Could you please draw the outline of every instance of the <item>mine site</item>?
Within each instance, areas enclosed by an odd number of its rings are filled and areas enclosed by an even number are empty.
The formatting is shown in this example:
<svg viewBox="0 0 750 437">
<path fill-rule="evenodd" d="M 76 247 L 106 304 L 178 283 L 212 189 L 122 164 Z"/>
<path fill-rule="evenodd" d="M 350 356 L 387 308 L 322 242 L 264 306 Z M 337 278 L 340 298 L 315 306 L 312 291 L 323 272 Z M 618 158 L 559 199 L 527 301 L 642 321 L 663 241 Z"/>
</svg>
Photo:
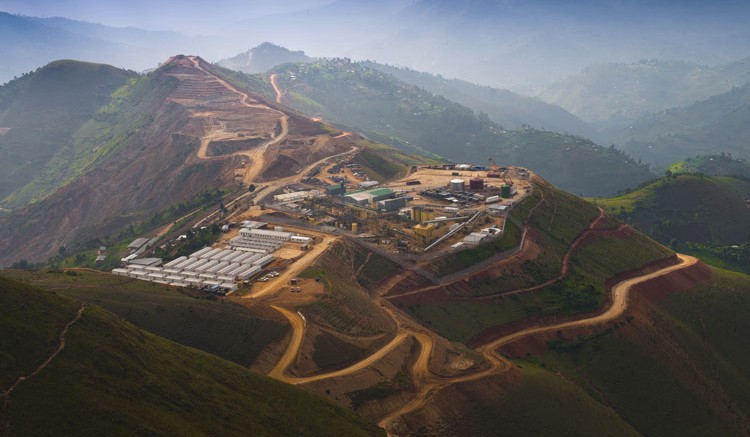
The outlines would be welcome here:
<svg viewBox="0 0 750 437">
<path fill-rule="evenodd" d="M 379 3 L 343 0 L 142 2 L 68 0 L 64 2 L 0 2 L 0 31 L 7 46 L 0 69 L 0 436 L 286 436 L 305 437 L 750 436 L 750 316 L 750 109 L 749 4 L 639 1 L 564 2 L 399 0 Z"/>
</svg>

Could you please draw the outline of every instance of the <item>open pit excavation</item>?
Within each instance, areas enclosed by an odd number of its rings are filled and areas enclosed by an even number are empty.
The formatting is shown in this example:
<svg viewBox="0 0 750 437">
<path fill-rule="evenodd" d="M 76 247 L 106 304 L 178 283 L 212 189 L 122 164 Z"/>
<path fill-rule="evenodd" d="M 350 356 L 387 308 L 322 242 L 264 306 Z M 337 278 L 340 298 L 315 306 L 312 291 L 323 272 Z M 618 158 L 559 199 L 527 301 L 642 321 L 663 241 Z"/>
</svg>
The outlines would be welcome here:
<svg viewBox="0 0 750 437">
<path fill-rule="evenodd" d="M 289 133 L 288 116 L 282 112 L 274 109 L 234 87 L 225 80 L 206 70 L 201 64 L 202 60 L 193 55 L 186 58 L 195 68 L 189 72 L 176 72 L 171 74 L 180 80 L 180 84 L 172 100 L 181 104 L 191 106 L 196 105 L 195 100 L 201 99 L 201 104 L 192 111 L 192 116 L 203 121 L 206 131 L 201 140 L 197 157 L 202 160 L 225 158 L 237 155 L 246 156 L 250 161 L 250 167 L 245 171 L 244 182 L 249 184 L 261 173 L 266 164 L 264 156 L 269 147 L 275 146 L 286 140 Z M 258 138 L 260 144 L 254 147 L 216 156 L 209 156 L 208 151 L 212 143 L 232 141 L 238 143 Z M 252 119 L 252 126 L 246 123 Z"/>
</svg>

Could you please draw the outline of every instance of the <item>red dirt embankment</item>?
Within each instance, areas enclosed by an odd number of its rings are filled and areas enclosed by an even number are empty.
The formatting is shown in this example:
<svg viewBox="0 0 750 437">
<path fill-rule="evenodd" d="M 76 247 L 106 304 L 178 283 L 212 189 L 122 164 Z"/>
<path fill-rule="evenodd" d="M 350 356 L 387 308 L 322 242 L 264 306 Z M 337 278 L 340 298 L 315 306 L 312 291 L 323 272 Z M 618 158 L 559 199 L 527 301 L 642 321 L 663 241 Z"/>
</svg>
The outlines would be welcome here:
<svg viewBox="0 0 750 437">
<path fill-rule="evenodd" d="M 710 280 L 712 276 L 712 269 L 701 261 L 693 265 L 667 274 L 633 286 L 630 297 L 631 306 L 627 311 L 625 316 L 637 313 L 647 300 L 649 304 L 661 302 L 672 293 L 684 291 L 689 289 L 697 284 Z M 582 335 L 588 335 L 602 331 L 602 326 L 554 332 L 526 337 L 515 342 L 503 346 L 499 349 L 501 353 L 511 358 L 523 357 L 529 354 L 538 355 L 546 351 L 548 342 L 555 339 L 562 339 L 571 340 Z M 652 263 L 642 269 L 622 273 L 607 281 L 608 290 L 613 285 L 619 282 L 655 271 L 675 263 L 674 257 Z M 516 327 L 508 330 L 515 331 Z"/>
</svg>

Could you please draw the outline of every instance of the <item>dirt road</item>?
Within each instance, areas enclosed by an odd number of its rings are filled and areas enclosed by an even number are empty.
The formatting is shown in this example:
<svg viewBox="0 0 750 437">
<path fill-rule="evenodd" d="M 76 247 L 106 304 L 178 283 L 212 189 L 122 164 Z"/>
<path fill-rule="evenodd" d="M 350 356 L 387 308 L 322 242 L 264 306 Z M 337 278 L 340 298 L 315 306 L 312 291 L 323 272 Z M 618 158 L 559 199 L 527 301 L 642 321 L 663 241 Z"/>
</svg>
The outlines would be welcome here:
<svg viewBox="0 0 750 437">
<path fill-rule="evenodd" d="M 213 141 L 238 139 L 240 134 L 226 132 L 226 123 L 218 120 L 218 125 L 201 138 L 201 143 L 196 157 L 203 160 L 212 159 L 222 159 L 230 156 L 241 155 L 247 156 L 251 161 L 250 167 L 246 170 L 243 182 L 247 184 L 252 183 L 265 166 L 264 156 L 267 149 L 282 142 L 287 138 L 289 129 L 288 124 L 288 116 L 284 113 L 261 103 L 251 103 L 249 95 L 221 78 L 204 69 L 196 57 L 188 57 L 195 67 L 230 91 L 237 94 L 240 98 L 239 103 L 246 107 L 262 109 L 279 113 L 279 121 L 281 129 L 280 133 L 259 146 L 246 150 L 238 151 L 231 154 L 218 157 L 211 157 L 207 156 L 208 145 Z M 217 115 L 211 112 L 194 112 L 193 116 L 212 119 Z M 215 126 L 215 122 L 210 125 Z"/>
<path fill-rule="evenodd" d="M 78 321 L 82 316 L 86 305 L 82 303 L 74 318 L 65 325 L 61 331 L 58 338 L 58 345 L 51 355 L 46 358 L 33 372 L 27 375 L 19 377 L 11 386 L 0 394 L 0 398 L 4 398 L 6 401 L 14 390 L 23 382 L 36 375 L 49 365 L 53 360 L 65 347 L 65 337 L 70 327 Z"/>
<path fill-rule="evenodd" d="M 284 371 L 293 363 L 296 358 L 304 337 L 304 330 L 306 323 L 299 314 L 279 306 L 272 305 L 273 308 L 284 316 L 290 323 L 292 330 L 292 338 L 284 353 L 281 358 L 274 367 L 267 375 L 271 377 L 280 380 L 285 381 Z"/>
<path fill-rule="evenodd" d="M 453 378 L 432 378 L 430 382 L 421 387 L 416 397 L 412 401 L 383 418 L 378 424 L 387 431 L 389 436 L 396 437 L 392 430 L 393 425 L 400 417 L 423 407 L 432 396 L 442 389 L 451 385 L 466 382 L 473 381 L 508 371 L 513 366 L 510 362 L 497 352 L 497 348 L 528 336 L 542 333 L 589 326 L 594 326 L 609 322 L 622 316 L 627 309 L 629 293 L 634 285 L 647 281 L 696 264 L 699 259 L 678 253 L 679 263 L 648 274 L 622 281 L 612 288 L 612 305 L 601 314 L 588 318 L 552 325 L 529 328 L 501 337 L 483 346 L 478 349 L 491 364 L 489 369 L 476 373 Z"/>
<path fill-rule="evenodd" d="M 246 298 L 259 298 L 279 290 L 280 288 L 289 283 L 291 279 L 298 277 L 301 272 L 308 267 L 340 237 L 328 236 L 323 241 L 318 243 L 309 251 L 285 270 L 277 277 L 268 282 L 262 283 L 257 283 L 252 287 L 256 289 L 242 297 Z M 311 231 L 304 231 L 309 233 Z"/>
<path fill-rule="evenodd" d="M 276 103 L 282 103 L 282 96 L 283 94 L 277 82 L 277 74 L 273 73 L 275 74 L 271 74 L 270 78 L 270 82 L 274 90 L 275 94 L 275 99 Z"/>
<path fill-rule="evenodd" d="M 406 332 L 401 332 L 394 337 L 390 342 L 366 358 L 349 367 L 333 372 L 306 377 L 294 377 L 282 376 L 276 378 L 285 382 L 293 384 L 302 384 L 327 379 L 344 376 L 363 370 L 367 368 L 382 358 L 402 343 L 408 336 Z"/>
</svg>

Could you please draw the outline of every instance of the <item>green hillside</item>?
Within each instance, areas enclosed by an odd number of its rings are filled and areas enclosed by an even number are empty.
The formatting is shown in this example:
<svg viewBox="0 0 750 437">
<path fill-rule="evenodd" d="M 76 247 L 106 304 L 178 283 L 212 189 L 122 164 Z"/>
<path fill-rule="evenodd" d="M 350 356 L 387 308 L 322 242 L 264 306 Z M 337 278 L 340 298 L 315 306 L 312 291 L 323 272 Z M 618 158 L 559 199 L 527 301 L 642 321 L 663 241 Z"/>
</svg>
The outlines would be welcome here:
<svg viewBox="0 0 750 437">
<path fill-rule="evenodd" d="M 181 346 L 141 330 L 96 306 L 86 305 L 81 318 L 71 325 L 65 337 L 65 347 L 45 369 L 21 382 L 9 396 L 3 410 L 3 434 L 14 436 L 59 435 L 249 435 L 267 436 L 309 435 L 385 435 L 375 425 L 367 423 L 352 413 L 316 395 L 253 373 L 239 366 L 203 352 Z M 57 346 L 57 337 L 64 324 L 73 320 L 79 305 L 72 300 L 5 278 L 0 278 L 0 325 L 4 334 L 0 339 L 2 349 L 0 375 L 4 390 L 20 376 L 30 374 Z"/>
<path fill-rule="evenodd" d="M 653 175 L 649 170 L 613 148 L 604 148 L 578 137 L 531 129 L 508 130 L 492 122 L 486 114 L 476 114 L 470 109 L 417 87 L 400 81 L 392 76 L 346 60 L 337 59 L 303 64 L 286 64 L 275 69 L 280 85 L 285 91 L 284 102 L 310 115 L 322 117 L 328 121 L 356 128 L 375 140 L 415 153 L 427 151 L 457 161 L 470 161 L 484 165 L 491 156 L 499 163 L 514 164 L 529 167 L 561 188 L 578 194 L 613 193 L 625 188 L 636 186 Z"/>
<path fill-rule="evenodd" d="M 658 240 L 679 250 L 700 256 L 704 260 L 718 266 L 750 272 L 750 218 L 750 208 L 747 201 L 750 197 L 750 182 L 730 177 L 712 177 L 701 175 L 682 174 L 664 178 L 622 196 L 608 199 L 595 199 L 597 203 L 618 217 Z"/>
<path fill-rule="evenodd" d="M 586 68 L 579 73 L 548 86 L 537 95 L 545 101 L 562 107 L 588 122 L 603 127 L 626 123 L 652 113 L 693 103 L 730 90 L 734 87 L 750 83 L 750 70 L 747 66 L 747 60 L 714 67 L 673 60 L 663 60 L 651 59 L 629 64 L 612 63 L 595 65 Z"/>
<path fill-rule="evenodd" d="M 363 62 L 364 66 L 389 74 L 404 82 L 418 86 L 434 94 L 443 96 L 450 100 L 465 106 L 477 112 L 486 113 L 491 120 L 507 128 L 518 129 L 528 125 L 539 129 L 574 134 L 589 138 L 595 134 L 595 130 L 582 120 L 560 107 L 546 103 L 539 99 L 518 94 L 508 90 L 478 85 L 458 79 L 446 79 L 441 76 L 372 62 Z"/>
<path fill-rule="evenodd" d="M 641 435 L 612 409 L 596 400 L 581 388 L 542 367 L 530 362 L 519 363 L 520 381 L 509 385 L 503 392 L 480 397 L 472 396 L 471 385 L 457 390 L 467 398 L 461 406 L 461 419 L 440 418 L 430 430 L 431 434 L 443 437 L 463 435 L 470 435 L 474 437 L 511 436 L 544 436 L 548 437 L 567 436 L 637 436 Z"/>
<path fill-rule="evenodd" d="M 70 271 L 66 273 L 59 270 L 39 271 L 8 270 L 4 274 L 8 277 L 45 289 L 54 289 L 56 293 L 91 304 L 100 306 L 144 330 L 184 345 L 199 349 L 246 367 L 250 365 L 267 345 L 285 335 L 287 328 L 283 322 L 272 320 L 262 316 L 258 309 L 251 309 L 223 300 L 216 301 L 185 294 L 173 287 L 106 274 L 87 271 Z"/>
<path fill-rule="evenodd" d="M 427 299 L 417 303 L 411 302 L 403 303 L 397 297 L 394 302 L 429 327 L 450 340 L 465 342 L 471 342 L 488 329 L 515 324 L 527 320 L 553 320 L 559 316 L 590 312 L 602 306 L 607 296 L 606 280 L 621 272 L 637 269 L 649 263 L 673 256 L 672 251 L 635 231 L 614 232 L 619 224 L 613 219 L 601 229 L 614 231 L 595 234 L 570 254 L 570 270 L 563 279 L 554 280 L 560 273 L 562 259 L 572 243 L 598 214 L 593 205 L 549 185 L 539 184 L 534 196 L 514 210 L 517 220 L 525 220 L 531 208 L 544 196 L 544 200 L 533 212 L 529 221 L 535 242 L 542 249 L 537 258 L 523 263 L 519 269 L 511 269 L 498 277 L 480 279 L 443 288 L 448 295 L 470 289 L 473 296 L 492 295 L 542 284 L 550 280 L 554 282 L 533 291 L 487 299 L 457 299 L 446 302 Z"/>
<path fill-rule="evenodd" d="M 617 145 L 628 153 L 654 165 L 665 165 L 682 159 L 688 156 L 727 153 L 739 158 L 750 159 L 750 128 L 747 121 L 750 117 L 750 83 L 690 105 L 671 109 L 641 118 L 609 135 L 607 141 Z"/>
<path fill-rule="evenodd" d="M 750 290 L 750 277 L 714 269 L 712 280 L 687 290 L 674 293 L 663 301 L 643 302 L 646 318 L 638 318 L 611 330 L 573 342 L 555 342 L 551 350 L 534 361 L 552 373 L 560 373 L 565 380 L 575 382 L 593 398 L 611 408 L 643 435 L 676 436 L 721 435 L 746 435 L 750 427 L 750 354 L 745 346 L 750 330 L 750 301 L 747 297 Z"/>
<path fill-rule="evenodd" d="M 674 174 L 679 173 L 698 173 L 713 176 L 732 176 L 746 179 L 750 179 L 750 164 L 747 160 L 726 155 L 727 154 L 715 154 L 713 155 L 701 155 L 694 157 L 688 158 L 670 165 L 667 170 Z"/>
<path fill-rule="evenodd" d="M 420 435 L 525 436 L 601 436 L 745 436 L 750 428 L 750 353 L 745 346 L 750 330 L 749 276 L 700 266 L 689 277 L 661 282 L 650 291 L 639 289 L 625 317 L 605 328 L 591 329 L 579 334 L 550 333 L 545 339 L 523 340 L 499 351 L 514 361 L 514 369 L 500 376 L 455 385 L 438 393 L 433 401 L 434 407 L 443 406 L 441 413 L 416 411 L 407 416 L 407 422 L 426 423 Z M 667 295 L 660 292 L 666 288 L 674 292 Z"/>
<path fill-rule="evenodd" d="M 9 128 L 0 138 L 0 198 L 3 207 L 16 207 L 48 194 L 66 180 L 73 176 L 78 167 L 86 165 L 78 160 L 84 160 L 102 146 L 104 130 L 112 123 L 111 115 L 100 109 L 113 101 L 113 94 L 137 74 L 105 65 L 71 61 L 56 61 L 32 73 L 10 82 L 0 88 L 0 128 Z M 12 194 L 25 186 L 24 190 L 8 198 Z"/>
</svg>

